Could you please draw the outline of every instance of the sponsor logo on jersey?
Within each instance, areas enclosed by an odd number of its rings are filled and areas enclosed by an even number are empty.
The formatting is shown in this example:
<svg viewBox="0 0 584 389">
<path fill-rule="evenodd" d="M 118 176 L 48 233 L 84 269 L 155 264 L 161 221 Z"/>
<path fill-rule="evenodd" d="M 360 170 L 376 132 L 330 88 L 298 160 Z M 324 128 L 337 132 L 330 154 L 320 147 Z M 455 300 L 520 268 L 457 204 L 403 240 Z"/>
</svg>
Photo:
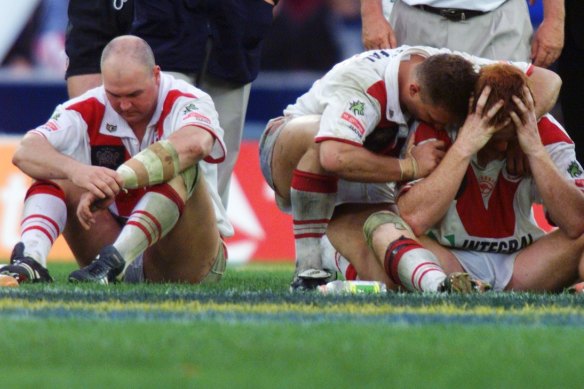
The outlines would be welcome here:
<svg viewBox="0 0 584 389">
<path fill-rule="evenodd" d="M 103 146 L 92 146 L 91 151 L 91 159 L 92 165 L 106 167 L 112 169 L 116 169 L 124 162 L 125 150 L 124 146 L 101 145 Z"/>
<path fill-rule="evenodd" d="M 479 251 L 482 252 L 505 253 L 512 253 L 522 249 L 533 243 L 534 240 L 532 235 L 528 234 L 517 239 L 513 239 L 493 241 L 489 241 L 465 239 L 461 248 L 465 250 Z"/>
<path fill-rule="evenodd" d="M 577 177 L 581 176 L 583 172 L 581 168 L 577 162 L 576 161 L 572 161 L 569 166 L 567 170 L 571 177 Z"/>
<path fill-rule="evenodd" d="M 112 124 L 108 123 L 106 123 L 105 127 L 108 132 L 113 132 L 117 131 L 117 125 Z"/>
<path fill-rule="evenodd" d="M 51 116 L 50 120 L 58 121 L 59 117 L 60 119 L 61 114 L 57 112 L 56 112 Z"/>
<path fill-rule="evenodd" d="M 342 116 L 341 114 L 341 119 L 349 123 L 353 126 L 354 126 L 360 136 L 361 136 L 365 133 L 365 129 L 359 120 L 348 112 L 343 112 Z"/>
<path fill-rule="evenodd" d="M 184 120 L 190 119 L 192 118 L 196 120 L 197 122 L 206 123 L 204 124 L 209 125 L 211 124 L 211 120 L 208 117 L 196 112 L 189 112 L 184 118 Z"/>
<path fill-rule="evenodd" d="M 50 120 L 39 128 L 44 129 L 50 132 L 57 131 L 59 128 L 56 122 L 52 119 L 50 119 Z"/>
<path fill-rule="evenodd" d="M 349 110 L 355 115 L 364 116 L 365 103 L 361 101 L 357 100 L 358 101 L 354 101 L 350 102 Z"/>
</svg>

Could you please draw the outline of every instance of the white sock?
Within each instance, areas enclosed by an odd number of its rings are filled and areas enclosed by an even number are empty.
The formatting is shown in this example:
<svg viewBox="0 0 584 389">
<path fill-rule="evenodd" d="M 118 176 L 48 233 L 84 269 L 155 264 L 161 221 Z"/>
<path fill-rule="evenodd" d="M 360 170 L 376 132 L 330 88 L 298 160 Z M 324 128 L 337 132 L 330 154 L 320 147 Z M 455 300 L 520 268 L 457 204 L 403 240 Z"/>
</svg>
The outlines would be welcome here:
<svg viewBox="0 0 584 389">
<path fill-rule="evenodd" d="M 291 189 L 291 198 L 296 255 L 296 271 L 300 272 L 307 269 L 322 269 L 322 263 L 320 255 L 320 241 L 325 233 L 336 202 L 337 183 L 338 178 L 295 170 L 293 174 Z"/>
<path fill-rule="evenodd" d="M 134 259 L 145 251 L 149 247 L 157 242 L 169 232 L 177 223 L 185 203 L 180 202 L 177 194 L 168 184 L 157 185 L 156 190 L 152 190 L 146 193 L 140 200 L 132 212 L 127 222 L 113 245 L 119 251 L 126 263 L 126 268 Z"/>
<path fill-rule="evenodd" d="M 25 198 L 23 214 L 21 225 L 21 242 L 24 243 L 24 255 L 32 258 L 46 268 L 47 257 L 56 239 L 58 238 L 65 226 L 67 218 L 67 210 L 65 202 L 65 196 L 62 190 L 54 184 L 49 182 L 40 181 L 33 184 L 27 193 Z"/>
<path fill-rule="evenodd" d="M 346 280 L 358 280 L 359 278 L 355 268 L 349 261 L 336 250 L 326 235 L 324 235 L 321 240 L 321 246 L 322 264 L 324 269 L 341 273 Z"/>
<path fill-rule="evenodd" d="M 437 258 L 432 252 L 424 248 L 417 242 L 411 239 L 402 237 L 391 244 L 387 249 L 384 262 L 384 267 L 386 272 L 394 282 L 411 291 L 436 292 L 441 283 L 446 277 L 446 275 L 441 267 Z"/>
</svg>

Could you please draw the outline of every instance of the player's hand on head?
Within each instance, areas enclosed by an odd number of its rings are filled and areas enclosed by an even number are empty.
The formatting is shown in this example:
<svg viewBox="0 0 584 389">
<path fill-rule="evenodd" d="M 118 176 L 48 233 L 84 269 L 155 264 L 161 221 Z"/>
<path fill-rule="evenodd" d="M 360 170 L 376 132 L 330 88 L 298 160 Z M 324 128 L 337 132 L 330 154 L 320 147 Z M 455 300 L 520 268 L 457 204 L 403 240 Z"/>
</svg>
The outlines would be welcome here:
<svg viewBox="0 0 584 389">
<path fill-rule="evenodd" d="M 497 102 L 489 109 L 486 108 L 486 104 L 491 91 L 490 87 L 486 86 L 483 90 L 478 98 L 475 110 L 470 109 L 466 119 L 463 125 L 459 130 L 456 143 L 460 149 L 461 146 L 468 156 L 473 155 L 486 145 L 494 133 L 505 127 L 508 123 L 497 126 L 491 124 L 492 119 L 503 106 L 504 102 L 502 100 Z M 469 104 L 472 108 L 474 102 L 471 98 Z"/>
<path fill-rule="evenodd" d="M 535 109 L 535 104 L 532 95 L 527 87 L 524 87 L 522 98 L 514 95 L 512 98 L 516 106 L 515 110 L 510 112 L 511 119 L 515 126 L 520 147 L 526 155 L 533 155 L 539 152 L 545 152 L 545 150 L 539 134 Z"/>
</svg>

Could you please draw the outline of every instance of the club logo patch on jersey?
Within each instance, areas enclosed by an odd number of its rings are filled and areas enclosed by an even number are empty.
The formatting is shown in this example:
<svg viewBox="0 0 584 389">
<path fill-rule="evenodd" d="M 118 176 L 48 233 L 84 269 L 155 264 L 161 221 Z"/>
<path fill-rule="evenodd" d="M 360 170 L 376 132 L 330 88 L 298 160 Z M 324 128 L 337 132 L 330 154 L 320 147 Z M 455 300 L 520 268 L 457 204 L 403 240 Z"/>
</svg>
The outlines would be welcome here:
<svg viewBox="0 0 584 389">
<path fill-rule="evenodd" d="M 567 170 L 571 177 L 577 177 L 581 176 L 583 172 L 579 165 L 576 161 L 572 161 L 569 166 Z"/>
<path fill-rule="evenodd" d="M 198 108 L 194 103 L 190 103 L 184 108 L 183 113 L 184 116 L 190 112 L 199 110 L 198 109 Z"/>
<path fill-rule="evenodd" d="M 364 116 L 365 105 L 366 104 L 358 100 L 350 102 L 349 110 L 354 114 L 352 115 Z"/>
<path fill-rule="evenodd" d="M 92 165 L 105 167 L 116 170 L 124 161 L 125 151 L 125 146 L 120 146 L 105 145 L 101 146 L 92 146 L 91 151 L 91 159 Z"/>
<path fill-rule="evenodd" d="M 484 198 L 490 196 L 495 186 L 495 180 L 492 178 L 488 176 L 478 176 L 477 179 L 481 193 Z"/>
</svg>

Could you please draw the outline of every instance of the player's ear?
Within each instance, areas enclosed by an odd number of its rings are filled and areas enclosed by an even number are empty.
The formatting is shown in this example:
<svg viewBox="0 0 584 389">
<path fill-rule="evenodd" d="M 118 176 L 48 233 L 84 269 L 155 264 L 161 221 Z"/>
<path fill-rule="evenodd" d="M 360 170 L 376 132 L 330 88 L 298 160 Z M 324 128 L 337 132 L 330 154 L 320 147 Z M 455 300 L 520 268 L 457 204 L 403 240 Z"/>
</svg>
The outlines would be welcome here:
<svg viewBox="0 0 584 389">
<path fill-rule="evenodd" d="M 415 98 L 420 92 L 421 88 L 419 84 L 415 83 L 411 83 L 409 86 L 408 93 L 409 91 L 409 95 L 411 98 Z"/>
</svg>

